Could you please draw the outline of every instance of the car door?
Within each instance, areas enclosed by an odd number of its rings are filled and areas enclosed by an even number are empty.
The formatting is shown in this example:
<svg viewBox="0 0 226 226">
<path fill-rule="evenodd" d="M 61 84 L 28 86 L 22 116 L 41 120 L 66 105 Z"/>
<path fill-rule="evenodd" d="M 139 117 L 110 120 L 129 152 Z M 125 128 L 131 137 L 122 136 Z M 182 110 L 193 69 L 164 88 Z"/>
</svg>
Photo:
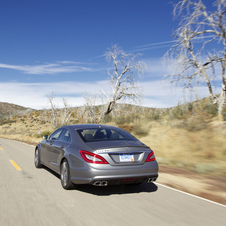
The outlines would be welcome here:
<svg viewBox="0 0 226 226">
<path fill-rule="evenodd" d="M 45 160 L 46 158 L 46 163 L 48 166 L 49 167 L 55 171 L 57 169 L 55 159 L 55 157 L 58 153 L 59 155 L 58 144 L 58 140 L 63 130 L 63 128 L 61 128 L 57 130 L 52 134 L 51 135 L 47 141 L 48 143 L 47 147 L 45 151 L 46 151 Z"/>
<path fill-rule="evenodd" d="M 53 145 L 52 143 L 51 161 L 52 168 L 59 173 L 60 171 L 60 164 L 62 157 L 64 154 L 67 148 L 70 144 L 71 139 L 69 131 L 67 129 L 63 129 L 63 130 L 60 135 L 58 139 L 54 141 Z"/>
</svg>

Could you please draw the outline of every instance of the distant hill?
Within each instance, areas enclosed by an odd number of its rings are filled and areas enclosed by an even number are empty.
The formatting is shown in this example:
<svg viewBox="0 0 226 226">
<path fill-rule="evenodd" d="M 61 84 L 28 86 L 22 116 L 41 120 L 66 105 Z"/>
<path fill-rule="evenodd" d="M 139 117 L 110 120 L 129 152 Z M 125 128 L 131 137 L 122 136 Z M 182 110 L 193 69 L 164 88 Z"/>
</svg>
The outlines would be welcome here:
<svg viewBox="0 0 226 226">
<path fill-rule="evenodd" d="M 3 117 L 8 117 L 12 115 L 27 111 L 28 110 L 31 108 L 28 108 L 14 104 L 4 102 L 0 102 L 0 119 L 5 118 Z"/>
</svg>

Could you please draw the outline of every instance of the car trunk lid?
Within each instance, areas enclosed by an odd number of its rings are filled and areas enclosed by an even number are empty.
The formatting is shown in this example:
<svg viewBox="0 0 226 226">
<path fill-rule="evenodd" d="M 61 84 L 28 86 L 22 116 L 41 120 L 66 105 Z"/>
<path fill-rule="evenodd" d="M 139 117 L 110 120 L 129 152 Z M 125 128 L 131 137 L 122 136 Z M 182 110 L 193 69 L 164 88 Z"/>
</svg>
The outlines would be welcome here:
<svg viewBox="0 0 226 226">
<path fill-rule="evenodd" d="M 99 155 L 106 159 L 110 165 L 116 166 L 129 165 L 133 165 L 144 164 L 145 161 L 148 155 L 151 151 L 151 149 L 144 144 L 139 141 L 128 141 L 123 140 L 125 141 L 97 142 L 88 142 L 87 144 L 94 149 L 94 153 Z"/>
</svg>

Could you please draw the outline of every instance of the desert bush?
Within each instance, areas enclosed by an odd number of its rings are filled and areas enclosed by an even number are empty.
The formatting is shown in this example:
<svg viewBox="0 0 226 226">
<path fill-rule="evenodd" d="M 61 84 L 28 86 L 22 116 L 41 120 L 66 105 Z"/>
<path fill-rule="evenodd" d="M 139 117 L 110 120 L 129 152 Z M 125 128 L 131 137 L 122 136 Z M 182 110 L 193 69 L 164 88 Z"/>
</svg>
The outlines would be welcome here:
<svg viewBox="0 0 226 226">
<path fill-rule="evenodd" d="M 156 121 L 162 118 L 161 112 L 157 109 L 155 109 L 151 111 L 147 114 L 146 113 L 146 117 L 152 121 Z"/>
<path fill-rule="evenodd" d="M 192 132 L 202 130 L 207 128 L 208 124 L 204 117 L 201 115 L 197 115 L 199 116 L 193 116 L 190 118 L 186 119 L 185 123 L 184 126 L 185 124 L 185 129 L 187 129 L 189 131 L 194 131 Z"/>
<path fill-rule="evenodd" d="M 45 130 L 47 131 L 42 131 L 41 134 L 41 136 L 48 135 L 52 134 L 53 132 L 54 131 Z"/>
<path fill-rule="evenodd" d="M 160 156 L 156 156 L 156 159 L 159 164 L 163 164 L 166 165 L 170 164 L 170 160 L 166 158 Z"/>
<path fill-rule="evenodd" d="M 131 132 L 133 128 L 133 126 L 128 124 L 121 124 L 120 123 L 119 128 L 123 129 L 128 132 L 131 133 Z"/>
<path fill-rule="evenodd" d="M 215 158 L 215 153 L 212 151 L 206 151 L 204 154 L 205 159 L 211 159 Z"/>
<path fill-rule="evenodd" d="M 53 131 L 45 130 L 46 131 L 42 131 L 41 134 L 37 134 L 36 137 L 37 138 L 43 137 L 44 135 L 48 135 L 52 134 Z"/>
<path fill-rule="evenodd" d="M 196 173 L 204 174 L 207 173 L 211 173 L 217 171 L 218 169 L 216 165 L 214 165 L 206 163 L 197 163 L 196 165 L 195 163 L 194 170 Z"/>
<path fill-rule="evenodd" d="M 184 128 L 186 125 L 184 120 L 177 120 L 175 121 L 174 121 L 170 124 L 172 128 L 173 127 L 180 128 Z"/>
<path fill-rule="evenodd" d="M 222 112 L 223 121 L 226 121 L 226 112 Z"/>
<path fill-rule="evenodd" d="M 218 114 L 218 108 L 217 104 L 207 103 L 209 104 L 205 105 L 203 109 L 209 114 L 214 117 L 215 116 Z"/>
<path fill-rule="evenodd" d="M 112 121 L 113 120 L 111 114 L 110 116 L 109 114 L 105 116 L 102 120 L 103 123 L 107 123 Z"/>
<path fill-rule="evenodd" d="M 226 106 L 224 106 L 224 107 L 221 114 L 222 114 L 222 117 L 225 122 L 226 120 Z"/>
<path fill-rule="evenodd" d="M 181 120 L 172 122 L 171 127 L 175 127 L 183 129 L 185 129 L 192 132 L 199 131 L 205 129 L 207 129 L 209 120 L 208 116 L 207 116 L 204 114 L 196 114 L 198 115 L 189 116 L 188 118 L 188 116 Z"/>
<path fill-rule="evenodd" d="M 16 120 L 1 120 L 0 122 L 0 126 L 4 125 L 5 124 L 10 124 L 11 126 L 12 123 L 16 123 Z"/>
<path fill-rule="evenodd" d="M 178 105 L 178 106 L 171 109 L 169 117 L 170 120 L 176 119 L 180 119 L 181 117 L 184 113 L 182 108 L 181 105 Z"/>
<path fill-rule="evenodd" d="M 147 135 L 149 131 L 147 128 L 144 128 L 140 125 L 136 125 L 132 128 L 132 132 L 135 136 L 142 137 L 147 136 Z"/>
<path fill-rule="evenodd" d="M 118 117 L 116 117 L 112 120 L 118 125 L 121 125 L 126 123 L 130 123 L 133 122 L 132 118 L 129 114 L 129 116 L 122 115 Z"/>
</svg>

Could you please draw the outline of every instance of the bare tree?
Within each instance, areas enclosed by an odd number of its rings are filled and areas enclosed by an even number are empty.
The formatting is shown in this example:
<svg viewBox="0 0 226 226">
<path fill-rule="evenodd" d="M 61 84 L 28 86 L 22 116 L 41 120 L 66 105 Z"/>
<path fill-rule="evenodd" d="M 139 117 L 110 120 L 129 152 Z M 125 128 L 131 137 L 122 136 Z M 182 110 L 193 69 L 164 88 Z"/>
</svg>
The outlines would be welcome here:
<svg viewBox="0 0 226 226">
<path fill-rule="evenodd" d="M 58 127 L 62 125 L 63 125 L 68 122 L 71 116 L 72 112 L 69 107 L 65 98 L 62 98 L 63 103 L 64 107 L 62 108 L 58 108 L 54 102 L 53 100 L 55 97 L 53 92 L 50 97 L 47 94 L 47 97 L 51 106 L 51 113 L 50 115 L 51 121 L 54 126 L 54 127 Z"/>
<path fill-rule="evenodd" d="M 85 102 L 85 110 L 91 123 L 97 123 L 98 121 L 98 115 L 96 103 L 98 97 L 95 95 L 88 95 L 87 92 L 84 96 Z"/>
<path fill-rule="evenodd" d="M 77 110 L 77 117 L 80 123 L 83 123 L 85 121 L 86 115 L 86 111 L 85 106 L 80 106 L 82 107 L 78 107 Z"/>
<path fill-rule="evenodd" d="M 96 94 L 92 95 L 92 94 L 85 93 L 83 96 L 85 100 L 84 106 L 82 108 L 79 113 L 81 119 L 81 113 L 83 118 L 86 118 L 86 122 L 88 121 L 92 123 L 100 123 L 100 122 L 103 117 L 103 113 L 105 108 L 106 102 L 104 99 L 103 94 Z"/>
<path fill-rule="evenodd" d="M 52 93 L 51 96 L 49 96 L 47 95 L 48 100 L 51 106 L 51 116 L 50 116 L 52 124 L 55 126 L 53 127 L 58 127 L 59 125 L 57 118 L 57 108 L 53 100 L 55 96 L 54 97 L 54 93 Z"/>
<path fill-rule="evenodd" d="M 141 61 L 137 61 L 138 54 L 134 55 L 131 53 L 127 53 L 120 49 L 116 44 L 105 53 L 106 59 L 113 63 L 113 69 L 108 71 L 108 75 L 110 76 L 110 84 L 113 92 L 109 95 L 103 90 L 101 90 L 105 96 L 107 100 L 106 108 L 103 115 L 104 117 L 113 111 L 117 101 L 122 100 L 129 99 L 136 102 L 140 98 L 141 94 L 139 87 L 137 86 L 136 79 L 137 77 L 134 72 L 137 70 L 139 76 L 143 71 L 144 65 Z"/>
<path fill-rule="evenodd" d="M 208 92 L 214 103 L 218 103 L 218 112 L 221 113 L 224 104 L 226 100 L 226 77 L 225 73 L 226 53 L 226 19 L 225 15 L 226 11 L 226 0 L 218 0 L 212 5 L 216 8 L 214 12 L 207 11 L 206 7 L 201 0 L 183 0 L 174 6 L 174 11 L 173 9 L 174 16 L 180 17 L 179 27 L 172 34 L 176 40 L 176 44 L 172 46 L 170 50 L 165 55 L 165 59 L 175 62 L 173 63 L 175 71 L 171 75 L 167 75 L 172 83 L 174 82 L 178 83 L 183 82 L 185 88 L 190 88 L 197 87 L 201 84 L 205 83 L 208 89 Z M 218 80 L 221 80 L 222 87 L 221 92 L 219 97 L 214 94 L 213 87 L 214 81 Z M 221 73 L 218 72 L 217 68 L 221 68 Z"/>
</svg>

